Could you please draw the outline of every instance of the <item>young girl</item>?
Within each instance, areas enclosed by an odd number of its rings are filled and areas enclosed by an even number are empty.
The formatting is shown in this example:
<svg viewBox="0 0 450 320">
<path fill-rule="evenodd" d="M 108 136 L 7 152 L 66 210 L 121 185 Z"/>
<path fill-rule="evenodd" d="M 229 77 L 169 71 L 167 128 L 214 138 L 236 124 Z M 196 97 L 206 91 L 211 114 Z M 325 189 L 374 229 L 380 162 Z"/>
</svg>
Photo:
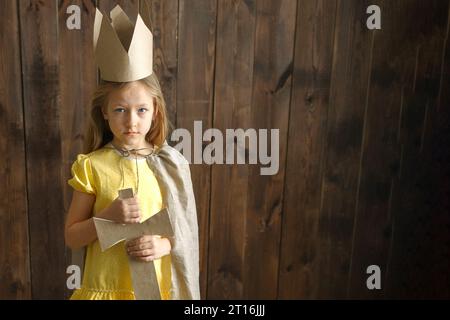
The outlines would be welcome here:
<svg viewBox="0 0 450 320">
<path fill-rule="evenodd" d="M 153 74 L 143 79 L 129 82 L 102 82 L 93 97 L 90 124 L 86 139 L 87 145 L 86 154 L 79 154 L 72 167 L 72 177 L 68 182 L 74 189 L 73 198 L 68 212 L 65 229 L 66 244 L 72 249 L 87 247 L 82 286 L 73 293 L 71 299 L 135 299 L 129 268 L 128 256 L 143 262 L 153 261 L 162 299 L 199 299 L 198 266 L 198 230 L 195 204 L 188 165 L 182 155 L 165 143 L 168 125 L 163 97 L 157 77 Z M 126 243 L 122 242 L 101 253 L 93 216 L 115 221 L 122 224 L 140 223 L 165 207 L 167 207 L 175 236 L 169 239 L 154 235 L 145 235 Z M 118 190 L 133 188 L 134 197 L 125 199 L 118 198 Z"/>
</svg>

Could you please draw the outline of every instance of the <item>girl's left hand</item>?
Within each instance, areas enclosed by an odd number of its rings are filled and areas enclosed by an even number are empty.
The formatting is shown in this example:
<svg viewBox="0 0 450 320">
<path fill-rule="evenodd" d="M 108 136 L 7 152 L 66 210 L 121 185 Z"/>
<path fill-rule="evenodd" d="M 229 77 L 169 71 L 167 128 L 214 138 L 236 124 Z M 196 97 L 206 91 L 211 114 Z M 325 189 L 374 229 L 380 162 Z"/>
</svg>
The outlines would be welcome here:
<svg viewBox="0 0 450 320">
<path fill-rule="evenodd" d="M 169 240 L 158 235 L 145 235 L 127 242 L 126 246 L 127 252 L 130 256 L 142 261 L 148 262 L 162 257 L 169 254 L 171 250 L 171 244 Z"/>
</svg>

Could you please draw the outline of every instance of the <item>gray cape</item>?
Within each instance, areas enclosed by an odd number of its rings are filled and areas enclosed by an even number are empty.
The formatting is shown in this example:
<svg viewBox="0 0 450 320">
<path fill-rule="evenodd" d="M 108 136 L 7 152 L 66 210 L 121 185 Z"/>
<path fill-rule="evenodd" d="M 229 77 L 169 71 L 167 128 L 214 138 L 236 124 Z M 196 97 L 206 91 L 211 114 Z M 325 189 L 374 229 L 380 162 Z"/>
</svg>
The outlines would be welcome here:
<svg viewBox="0 0 450 320">
<path fill-rule="evenodd" d="M 171 254 L 171 299 L 176 300 L 195 300 L 200 299 L 199 278 L 199 256 L 198 225 L 196 207 L 190 174 L 189 163 L 180 152 L 165 143 L 162 147 L 155 150 L 151 155 L 147 156 L 147 163 L 155 175 L 161 191 L 163 202 L 163 206 L 167 208 L 174 233 L 174 237 L 171 240 L 172 247 Z M 72 263 L 84 267 L 84 259 L 85 249 L 72 252 Z"/>
</svg>

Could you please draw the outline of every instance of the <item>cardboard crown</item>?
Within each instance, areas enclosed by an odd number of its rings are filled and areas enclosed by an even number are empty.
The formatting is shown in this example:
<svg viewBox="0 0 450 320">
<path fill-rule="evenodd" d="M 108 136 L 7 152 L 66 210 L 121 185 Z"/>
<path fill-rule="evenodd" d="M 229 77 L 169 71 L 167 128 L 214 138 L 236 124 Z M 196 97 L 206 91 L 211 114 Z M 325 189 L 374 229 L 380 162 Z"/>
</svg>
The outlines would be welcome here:
<svg viewBox="0 0 450 320">
<path fill-rule="evenodd" d="M 110 13 L 111 21 L 106 17 L 97 9 L 95 15 L 93 45 L 94 43 L 95 60 L 100 70 L 100 75 L 103 80 L 117 82 L 126 82 L 135 81 L 146 77 L 152 74 L 153 70 L 153 36 L 151 32 L 147 27 L 139 14 L 134 25 L 126 14 L 118 4 Z"/>
</svg>

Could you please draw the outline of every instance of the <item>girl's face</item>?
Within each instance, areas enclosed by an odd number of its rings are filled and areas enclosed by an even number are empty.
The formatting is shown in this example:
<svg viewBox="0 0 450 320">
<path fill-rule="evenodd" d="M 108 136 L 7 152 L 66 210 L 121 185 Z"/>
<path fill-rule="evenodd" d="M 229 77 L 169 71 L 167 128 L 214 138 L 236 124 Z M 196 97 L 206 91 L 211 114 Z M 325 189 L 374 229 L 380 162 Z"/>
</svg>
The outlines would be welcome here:
<svg viewBox="0 0 450 320">
<path fill-rule="evenodd" d="M 109 95 L 108 107 L 103 112 L 104 118 L 109 121 L 109 126 L 114 136 L 113 143 L 118 147 L 129 149 L 133 149 L 149 147 L 149 143 L 144 139 L 151 128 L 152 121 L 155 116 L 154 99 L 147 89 L 145 85 L 138 81 L 135 81 L 119 89 L 113 90 Z"/>
</svg>

